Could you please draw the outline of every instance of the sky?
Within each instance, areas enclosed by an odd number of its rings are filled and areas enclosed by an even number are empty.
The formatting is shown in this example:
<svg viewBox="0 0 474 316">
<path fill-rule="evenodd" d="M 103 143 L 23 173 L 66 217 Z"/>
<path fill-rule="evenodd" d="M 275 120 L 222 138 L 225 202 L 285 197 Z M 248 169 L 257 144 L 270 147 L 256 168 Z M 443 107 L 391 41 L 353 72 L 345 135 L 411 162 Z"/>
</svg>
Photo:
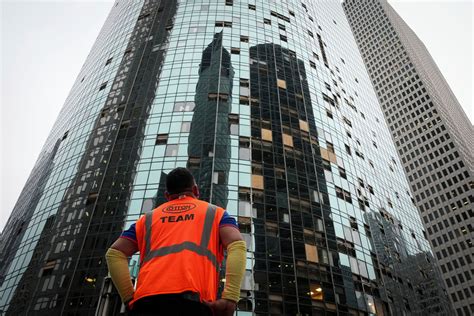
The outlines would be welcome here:
<svg viewBox="0 0 474 316">
<path fill-rule="evenodd" d="M 112 1 L 96 1 L 88 0 L 78 1 L 64 0 L 48 1 L 0 0 L 0 175 L 0 230 L 1 232 L 38 157 L 44 143 L 75 80 L 112 6 Z M 474 2 L 470 0 L 447 0 L 443 1 L 413 0 L 391 0 L 391 4 L 425 44 L 472 122 L 474 122 L 473 91 L 473 20 Z"/>
</svg>

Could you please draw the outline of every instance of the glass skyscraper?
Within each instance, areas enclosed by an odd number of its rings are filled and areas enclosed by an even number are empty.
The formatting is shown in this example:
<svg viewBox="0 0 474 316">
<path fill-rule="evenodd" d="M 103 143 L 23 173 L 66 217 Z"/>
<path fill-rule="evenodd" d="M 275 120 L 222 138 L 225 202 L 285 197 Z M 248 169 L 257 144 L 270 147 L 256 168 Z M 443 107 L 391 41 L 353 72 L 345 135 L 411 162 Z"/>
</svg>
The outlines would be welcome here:
<svg viewBox="0 0 474 316">
<path fill-rule="evenodd" d="M 365 62 L 406 173 L 427 234 L 447 286 L 447 291 L 458 316 L 474 314 L 473 296 L 474 292 L 473 247 L 474 217 L 474 128 L 423 43 L 390 5 L 386 0 L 368 1 L 358 1 L 346 0 L 343 5 Z"/>
<path fill-rule="evenodd" d="M 70 94 L 2 236 L 0 278 L 0 308 L 5 315 L 118 315 L 122 307 L 107 275 L 104 254 L 123 229 L 164 201 L 164 178 L 169 171 L 178 166 L 190 168 L 200 186 L 202 198 L 224 207 L 237 219 L 248 246 L 246 270 L 237 315 L 447 315 L 451 309 L 419 217 L 381 109 L 339 1 L 117 1 L 116 2 Z M 134 277 L 139 267 L 135 255 L 129 262 Z"/>
</svg>

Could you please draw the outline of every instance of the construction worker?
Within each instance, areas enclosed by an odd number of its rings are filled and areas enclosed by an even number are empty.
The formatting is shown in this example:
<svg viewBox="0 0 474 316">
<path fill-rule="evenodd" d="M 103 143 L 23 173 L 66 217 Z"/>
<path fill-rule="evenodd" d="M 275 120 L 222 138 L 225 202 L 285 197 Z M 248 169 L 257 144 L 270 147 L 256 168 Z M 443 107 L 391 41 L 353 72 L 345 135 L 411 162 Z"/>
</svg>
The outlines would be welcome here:
<svg viewBox="0 0 474 316">
<path fill-rule="evenodd" d="M 165 196 L 168 201 L 143 216 L 117 239 L 106 253 L 107 263 L 112 280 L 131 315 L 233 315 L 240 296 L 240 285 L 245 271 L 246 245 L 238 229 L 235 219 L 229 216 L 224 209 L 198 199 L 199 191 L 191 173 L 186 168 L 176 168 L 167 175 Z M 135 292 L 132 284 L 128 267 L 128 257 L 140 251 L 140 267 Z M 218 273 L 225 249 L 227 250 L 225 285 L 221 299 L 217 299 L 219 278 Z"/>
</svg>

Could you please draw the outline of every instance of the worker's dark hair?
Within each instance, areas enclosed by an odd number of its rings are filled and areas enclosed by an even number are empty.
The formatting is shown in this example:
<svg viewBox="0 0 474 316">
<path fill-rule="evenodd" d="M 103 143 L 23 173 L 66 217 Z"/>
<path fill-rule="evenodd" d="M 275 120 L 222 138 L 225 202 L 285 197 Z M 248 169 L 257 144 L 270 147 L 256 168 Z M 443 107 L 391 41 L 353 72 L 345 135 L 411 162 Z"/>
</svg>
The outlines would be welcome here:
<svg viewBox="0 0 474 316">
<path fill-rule="evenodd" d="M 169 194 L 177 194 L 182 192 L 191 191 L 194 184 L 195 184 L 193 175 L 191 173 L 188 169 L 180 167 L 174 169 L 167 175 L 166 180 L 166 189 Z"/>
</svg>

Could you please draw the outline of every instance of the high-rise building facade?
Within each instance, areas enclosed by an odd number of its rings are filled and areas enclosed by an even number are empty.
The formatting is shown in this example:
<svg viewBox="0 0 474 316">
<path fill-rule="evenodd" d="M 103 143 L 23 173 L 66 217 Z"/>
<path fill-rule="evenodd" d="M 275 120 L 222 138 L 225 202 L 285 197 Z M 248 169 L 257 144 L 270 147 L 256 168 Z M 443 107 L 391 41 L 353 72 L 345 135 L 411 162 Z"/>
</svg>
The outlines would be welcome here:
<svg viewBox="0 0 474 316">
<path fill-rule="evenodd" d="M 237 315 L 447 315 L 451 309 L 417 211 L 413 204 L 400 161 L 366 70 L 342 8 L 339 2 L 289 1 L 145 1 L 116 2 L 70 94 L 30 179 L 36 189 L 25 189 L 20 198 L 28 207 L 17 205 L 8 224 L 16 229 L 6 229 L 2 237 L 3 263 L 0 290 L 0 309 L 7 315 L 96 315 L 117 315 L 122 307 L 108 277 L 103 255 L 122 230 L 163 201 L 164 181 L 167 172 L 178 166 L 190 168 L 201 188 L 202 198 L 225 207 L 237 220 L 248 246 L 246 271 Z M 135 255 L 130 261 L 131 275 L 136 276 L 138 265 Z"/>
<path fill-rule="evenodd" d="M 474 128 L 461 107 L 423 43 L 389 4 L 385 0 L 369 1 L 357 1 L 347 0 L 344 4 L 344 8 L 384 113 L 406 173 L 430 243 L 439 263 L 448 292 L 458 315 L 474 315 L 474 265 L 473 261 L 474 189 Z"/>
</svg>

